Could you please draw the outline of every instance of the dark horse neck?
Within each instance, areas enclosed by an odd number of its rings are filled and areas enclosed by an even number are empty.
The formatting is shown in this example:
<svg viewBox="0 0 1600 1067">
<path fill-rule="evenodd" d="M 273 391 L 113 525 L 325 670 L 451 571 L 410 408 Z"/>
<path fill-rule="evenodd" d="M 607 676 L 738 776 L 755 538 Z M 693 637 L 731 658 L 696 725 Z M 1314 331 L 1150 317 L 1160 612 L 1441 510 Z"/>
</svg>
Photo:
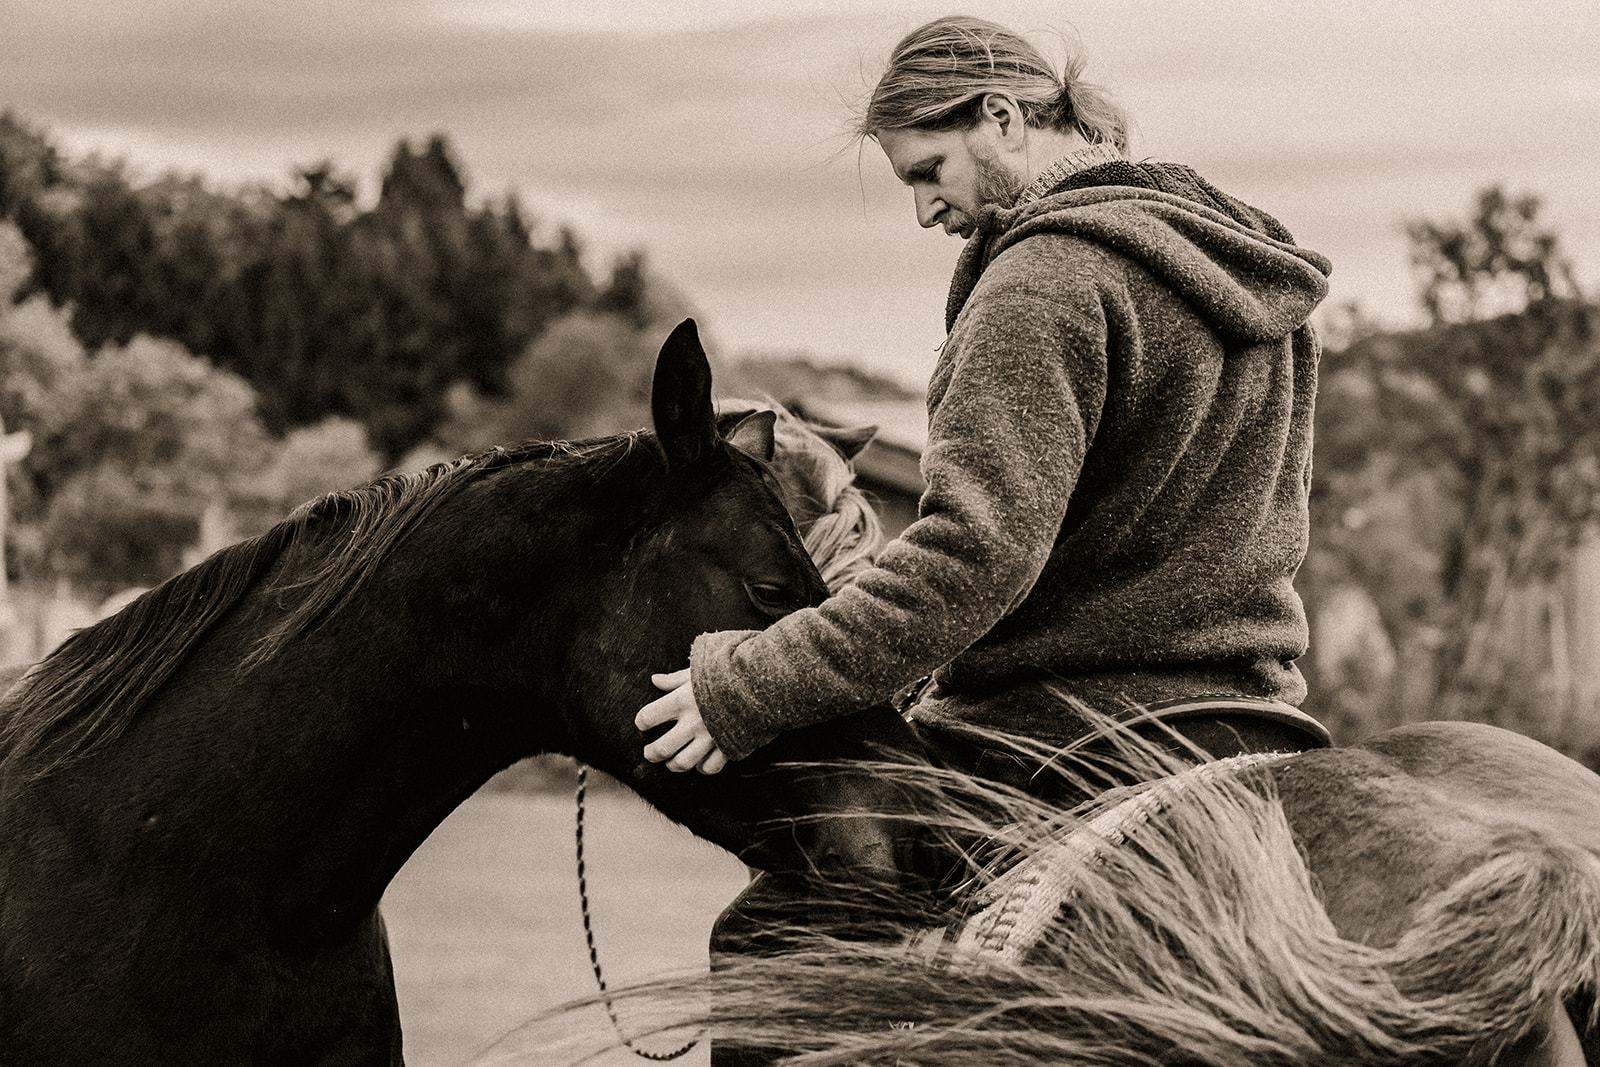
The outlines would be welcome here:
<svg viewBox="0 0 1600 1067">
<path fill-rule="evenodd" d="M 330 625 L 285 646 L 269 661 L 240 672 L 236 649 L 249 647 L 273 598 L 252 596 L 193 652 L 184 669 L 158 691 L 117 740 L 32 783 L 27 814 L 77 812 L 72 822 L 95 839 L 99 875 L 120 883 L 125 893 L 169 896 L 174 911 L 215 912 L 212 922 L 253 926 L 255 934 L 290 950 L 342 940 L 367 920 L 388 882 L 437 824 L 491 775 L 521 755 L 546 747 L 534 737 L 538 701 L 452 680 L 427 653 L 448 656 L 448 642 L 398 655 L 385 628 L 413 625 L 402 602 L 383 603 L 395 590 L 367 591 L 385 625 Z M 82 855 L 61 854 L 62 863 L 82 862 Z"/>
<path fill-rule="evenodd" d="M 164 583 L 109 619 L 75 634 L 8 693 L 0 707 L 0 1062 L 212 1065 L 217 1063 L 388 1064 L 400 1061 L 398 1011 L 378 904 L 385 885 L 431 830 L 495 771 L 526 755 L 553 749 L 625 771 L 642 757 L 634 713 L 656 694 L 649 675 L 682 662 L 698 633 L 761 628 L 784 611 L 820 601 L 827 590 L 767 481 L 762 457 L 772 455 L 771 417 L 749 419 L 722 437 L 711 406 L 709 365 L 689 322 L 664 344 L 650 400 L 655 432 L 503 448 L 328 496 Z"/>
<path fill-rule="evenodd" d="M 456 560 L 484 557 L 491 546 L 471 545 L 472 525 L 410 531 L 407 558 L 432 571 L 425 577 L 401 566 L 373 574 L 357 591 L 359 610 L 342 610 L 276 643 L 269 655 L 251 655 L 314 595 L 296 577 L 318 567 L 345 540 L 342 521 L 273 545 L 237 545 L 187 578 L 197 589 L 221 584 L 239 557 L 269 560 L 238 580 L 243 590 L 185 650 L 181 668 L 142 683 L 150 690 L 107 742 L 91 744 L 35 781 L 28 774 L 51 763 L 48 748 L 7 768 L 6 790 L 23 790 L 30 800 L 9 805 L 15 819 L 68 819 L 91 847 L 35 855 L 44 876 L 73 882 L 83 862 L 130 895 L 166 896 L 172 913 L 208 914 L 215 927 L 241 927 L 288 950 L 339 941 L 368 920 L 389 880 L 438 823 L 490 776 L 523 755 L 572 746 L 564 724 L 574 690 L 627 696 L 605 668 L 632 669 L 626 657 L 583 657 L 573 645 L 595 591 L 582 557 L 602 557 L 630 534 L 614 506 L 583 501 L 625 495 L 577 464 L 570 478 L 547 472 L 537 499 L 561 499 L 575 516 L 524 555 L 516 571 L 489 584 Z M 452 499 L 457 509 L 495 505 L 492 487 Z M 186 625 L 145 606 L 170 628 Z M 509 604 L 502 619 L 491 608 L 497 601 Z"/>
</svg>

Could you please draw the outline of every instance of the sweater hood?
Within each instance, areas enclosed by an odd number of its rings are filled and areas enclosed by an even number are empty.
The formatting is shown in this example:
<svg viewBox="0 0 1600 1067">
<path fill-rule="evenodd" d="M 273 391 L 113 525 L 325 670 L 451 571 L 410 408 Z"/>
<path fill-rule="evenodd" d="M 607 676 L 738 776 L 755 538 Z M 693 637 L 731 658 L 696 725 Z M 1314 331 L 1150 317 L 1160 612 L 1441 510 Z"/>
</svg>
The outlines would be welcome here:
<svg viewBox="0 0 1600 1067">
<path fill-rule="evenodd" d="M 1219 334 L 1251 345 L 1281 339 L 1303 325 L 1328 291 L 1329 260 L 1294 244 L 1290 233 L 1269 216 L 1222 193 L 1186 166 L 1118 161 L 1073 174 L 1045 196 L 1017 209 L 989 208 L 979 216 L 977 230 L 957 261 L 947 308 L 947 330 L 953 325 L 986 266 L 1015 243 L 1040 234 L 1062 234 L 1094 242 L 1138 263 L 1198 311 Z"/>
</svg>

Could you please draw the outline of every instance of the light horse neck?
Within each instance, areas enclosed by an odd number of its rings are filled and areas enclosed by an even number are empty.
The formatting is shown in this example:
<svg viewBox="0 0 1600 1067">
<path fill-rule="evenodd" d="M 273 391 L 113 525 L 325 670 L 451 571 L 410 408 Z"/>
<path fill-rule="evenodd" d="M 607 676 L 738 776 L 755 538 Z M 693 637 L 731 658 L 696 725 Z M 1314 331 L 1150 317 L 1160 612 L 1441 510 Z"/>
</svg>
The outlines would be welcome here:
<svg viewBox="0 0 1600 1067">
<path fill-rule="evenodd" d="M 909 823 L 958 837 L 973 865 L 970 922 L 928 929 L 923 915 L 905 916 L 902 896 L 850 893 L 849 902 L 883 913 L 847 917 L 843 929 L 815 930 L 818 901 L 749 902 L 742 914 L 774 921 L 773 944 L 793 958 L 768 958 L 750 942 L 724 955 L 712 977 L 611 992 L 679 1006 L 661 1025 L 708 1025 L 733 1046 L 804 1053 L 819 1063 L 906 1062 L 945 1067 L 992 1061 L 1058 1063 L 1494 1064 L 1498 1067 L 1582 1067 L 1600 1046 L 1594 995 L 1600 977 L 1600 778 L 1549 749 L 1492 727 L 1449 722 L 1403 727 L 1352 748 L 1245 758 L 1188 769 L 1129 731 L 1118 757 L 1130 785 L 1068 812 L 974 775 L 912 766 L 878 768 L 877 779 L 912 789 Z M 1060 760 L 1050 772 L 1097 781 L 1106 769 L 1102 758 Z"/>
</svg>

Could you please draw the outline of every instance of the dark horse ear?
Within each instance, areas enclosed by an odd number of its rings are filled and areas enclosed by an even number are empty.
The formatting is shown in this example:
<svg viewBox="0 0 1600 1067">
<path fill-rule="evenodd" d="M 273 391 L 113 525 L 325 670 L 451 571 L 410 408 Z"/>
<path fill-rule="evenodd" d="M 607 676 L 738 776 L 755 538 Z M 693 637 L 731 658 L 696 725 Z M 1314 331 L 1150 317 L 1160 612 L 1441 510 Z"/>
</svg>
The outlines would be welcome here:
<svg viewBox="0 0 1600 1067">
<path fill-rule="evenodd" d="M 654 374 L 652 396 L 652 417 L 658 440 L 671 470 L 689 464 L 707 453 L 716 445 L 718 437 L 711 397 L 711 370 L 693 319 L 686 319 L 673 330 L 661 348 Z"/>
<path fill-rule="evenodd" d="M 748 413 L 726 435 L 727 441 L 747 453 L 768 463 L 772 460 L 776 451 L 775 431 L 776 411 L 762 410 Z"/>
</svg>

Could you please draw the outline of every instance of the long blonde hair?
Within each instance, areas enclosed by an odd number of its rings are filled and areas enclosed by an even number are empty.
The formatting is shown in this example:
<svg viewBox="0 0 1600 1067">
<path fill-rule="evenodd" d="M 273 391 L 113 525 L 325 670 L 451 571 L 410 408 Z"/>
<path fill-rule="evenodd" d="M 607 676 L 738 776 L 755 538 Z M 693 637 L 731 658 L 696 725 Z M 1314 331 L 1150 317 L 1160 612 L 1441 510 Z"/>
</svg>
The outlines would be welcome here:
<svg viewBox="0 0 1600 1067">
<path fill-rule="evenodd" d="M 1059 76 L 1043 54 L 1021 35 L 986 20 L 965 16 L 949 16 L 928 23 L 910 32 L 898 43 L 857 124 L 857 133 L 870 138 L 888 129 L 946 130 L 975 125 L 979 103 L 986 94 L 1000 92 L 1016 99 L 1029 126 L 1078 131 L 1090 144 L 1109 144 L 1126 152 L 1129 122 L 1125 112 L 1104 89 L 1080 79 L 1085 62 L 1081 55 L 1069 55 Z"/>
</svg>

